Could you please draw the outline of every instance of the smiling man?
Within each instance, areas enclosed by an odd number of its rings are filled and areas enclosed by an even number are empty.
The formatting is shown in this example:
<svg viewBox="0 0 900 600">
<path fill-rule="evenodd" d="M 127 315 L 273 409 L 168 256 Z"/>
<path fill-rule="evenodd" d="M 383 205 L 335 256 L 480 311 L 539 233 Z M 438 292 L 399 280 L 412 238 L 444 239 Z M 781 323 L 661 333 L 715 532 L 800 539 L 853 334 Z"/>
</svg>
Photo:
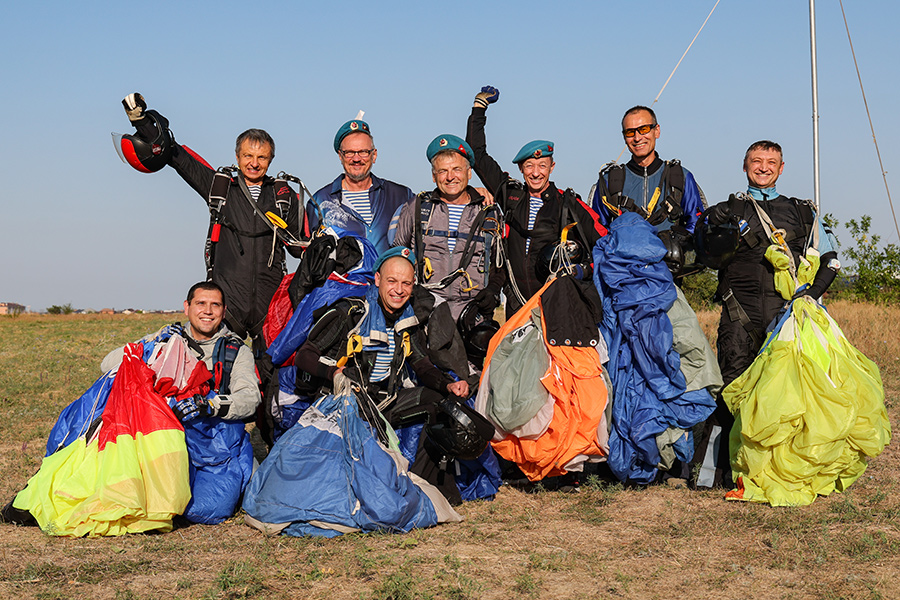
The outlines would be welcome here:
<svg viewBox="0 0 900 600">
<path fill-rule="evenodd" d="M 184 302 L 184 314 L 188 320 L 188 326 L 182 327 L 178 322 L 143 338 L 149 340 L 160 338 L 163 333 L 183 336 L 190 352 L 208 367 L 211 373 L 215 373 L 217 359 L 224 355 L 225 351 L 216 352 L 217 348 L 227 343 L 232 348 L 233 356 L 218 367 L 227 371 L 223 386 L 219 393 L 207 398 L 196 396 L 179 401 L 172 407 L 175 414 L 183 421 L 190 421 L 197 418 L 217 416 L 229 420 L 243 420 L 253 416 L 261 399 L 251 350 L 222 322 L 227 308 L 222 288 L 215 283 L 207 281 L 194 284 L 190 289 Z M 120 364 L 124 354 L 124 346 L 111 351 L 102 361 L 101 370 L 106 373 Z"/>
<path fill-rule="evenodd" d="M 450 133 L 435 137 L 425 151 L 432 168 L 432 177 L 436 187 L 433 191 L 421 193 L 401 209 L 394 245 L 407 247 L 415 251 L 418 261 L 416 266 L 418 283 L 448 303 L 453 320 L 457 320 L 466 304 L 474 300 L 483 314 L 491 315 L 499 302 L 499 294 L 504 282 L 504 273 L 493 261 L 501 235 L 495 207 L 487 202 L 482 194 L 469 185 L 474 157 L 471 147 L 459 137 Z"/>
<path fill-rule="evenodd" d="M 631 160 L 624 165 L 613 165 L 603 170 L 597 183 L 591 191 L 592 208 L 598 213 L 603 224 L 608 225 L 612 220 L 626 211 L 635 212 L 644 217 L 660 231 L 677 226 L 688 233 L 693 233 L 695 223 L 705 208 L 704 197 L 692 174 L 676 160 L 663 161 L 656 151 L 656 145 L 662 131 L 653 110 L 645 106 L 636 106 L 626 111 L 622 121 L 622 133 L 627 147 L 632 155 Z"/>
<path fill-rule="evenodd" d="M 461 499 L 451 469 L 438 467 L 444 457 L 452 459 L 456 451 L 478 455 L 484 449 L 493 432 L 489 424 L 481 423 L 476 414 L 459 421 L 453 416 L 468 408 L 462 408 L 469 391 L 468 384 L 444 374 L 428 358 L 424 334 L 409 302 L 413 288 L 415 257 L 407 247 L 394 247 L 381 254 L 375 264 L 375 286 L 370 286 L 364 298 L 346 298 L 335 303 L 313 326 L 306 341 L 296 353 L 295 364 L 326 388 L 332 388 L 336 379 L 343 375 L 356 382 L 360 413 L 380 434 L 382 442 L 388 442 L 379 411 L 392 427 L 398 428 L 424 422 L 434 435 L 421 435 L 415 459 L 409 470 L 438 487 L 451 503 L 460 503 Z M 450 430 L 459 432 L 471 442 L 477 442 L 474 447 L 460 447 L 427 445 L 427 440 Z M 409 368 L 415 373 L 419 386 L 412 384 Z"/>
<path fill-rule="evenodd" d="M 486 85 L 476 96 L 467 126 L 466 140 L 472 147 L 475 157 L 474 168 L 477 175 L 494 195 L 504 214 L 509 231 L 503 241 L 513 278 L 507 278 L 505 289 L 507 300 L 507 316 L 511 315 L 545 283 L 546 275 L 537 273 L 542 251 L 558 242 L 565 226 L 575 223 L 574 229 L 567 234 L 567 238 L 581 245 L 582 258 L 576 268 L 589 279 L 591 266 L 591 248 L 606 230 L 598 224 L 598 217 L 572 189 L 561 190 L 549 179 L 555 167 L 554 157 L 555 143 L 545 140 L 534 140 L 524 145 L 513 159 L 522 176 L 522 181 L 515 180 L 488 154 L 485 132 L 487 106 L 499 100 L 499 89 Z"/>
<path fill-rule="evenodd" d="M 271 376 L 272 368 L 266 354 L 262 328 L 269 304 L 286 271 L 285 250 L 295 257 L 301 256 L 302 248 L 282 242 L 285 238 L 278 234 L 278 243 L 274 243 L 275 228 L 264 214 L 271 213 L 280 217 L 286 224 L 286 234 L 295 240 L 300 238 L 302 208 L 296 195 L 285 182 L 274 179 L 267 174 L 275 154 L 275 142 L 267 132 L 261 129 L 248 129 L 237 137 L 235 145 L 236 172 L 226 169 L 219 173 L 188 147 L 177 144 L 170 133 L 171 157 L 168 163 L 208 204 L 211 216 L 206 245 L 207 278 L 218 283 L 230 301 L 223 319 L 232 331 L 242 339 L 248 336 L 252 337 L 253 351 L 265 386 Z M 149 141 L 158 135 L 158 124 L 148 114 L 146 101 L 139 93 L 132 93 L 122 101 L 127 114 L 139 137 Z M 166 130 L 169 122 L 163 119 Z"/>
<path fill-rule="evenodd" d="M 334 137 L 334 147 L 344 171 L 333 182 L 317 191 L 313 196 L 313 201 L 307 205 L 304 229 L 309 236 L 321 225 L 339 228 L 366 237 L 380 254 L 391 245 L 388 237 L 391 221 L 398 209 L 415 196 L 408 187 L 375 176 L 372 172 L 378 154 L 369 125 L 360 118 L 343 123 Z"/>
<path fill-rule="evenodd" d="M 796 265 L 801 264 L 801 258 L 813 248 L 820 260 L 812 286 L 797 291 L 793 297 L 808 296 L 818 300 L 828 288 L 840 269 L 832 233 L 817 216 L 813 202 L 780 195 L 775 186 L 784 169 L 782 147 L 773 141 L 762 140 L 752 144 L 745 153 L 743 167 L 748 183 L 746 194 L 734 194 L 726 201 L 709 208 L 697 224 L 698 254 L 707 265 L 718 269 L 718 286 L 716 297 L 723 305 L 717 336 L 718 360 L 725 387 L 740 376 L 752 363 L 764 341 L 767 327 L 786 305 L 785 299 L 775 287 L 774 268 L 766 257 L 767 250 L 773 243 L 763 225 L 765 218 L 773 229 L 783 231 L 783 237 Z M 716 485 L 732 486 L 727 442 L 722 442 L 715 463 L 706 461 L 697 484 L 704 487 Z M 715 413 L 708 422 L 705 437 L 711 437 L 710 445 L 716 446 L 716 437 L 723 435 L 726 441 L 734 419 L 719 397 Z M 704 452 L 699 452 L 694 455 L 702 459 Z"/>
</svg>

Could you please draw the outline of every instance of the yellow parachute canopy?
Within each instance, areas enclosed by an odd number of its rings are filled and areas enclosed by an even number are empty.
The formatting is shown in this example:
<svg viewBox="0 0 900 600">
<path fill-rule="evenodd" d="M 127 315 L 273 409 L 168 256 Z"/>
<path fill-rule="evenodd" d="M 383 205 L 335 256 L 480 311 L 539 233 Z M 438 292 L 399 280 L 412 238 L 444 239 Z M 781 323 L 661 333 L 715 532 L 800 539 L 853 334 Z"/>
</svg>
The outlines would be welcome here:
<svg viewBox="0 0 900 600">
<path fill-rule="evenodd" d="M 884 390 L 877 366 L 852 346 L 826 310 L 807 296 L 793 301 L 782 325 L 770 334 L 766 344 L 749 369 L 723 390 L 723 398 L 736 419 L 730 436 L 731 462 L 738 489 L 726 494 L 727 499 L 770 503 L 774 506 L 807 505 L 818 496 L 846 490 L 866 469 L 868 458 L 877 456 L 891 439 L 891 429 L 884 404 Z M 814 272 L 811 262 L 798 268 L 798 278 L 809 280 Z"/>
</svg>

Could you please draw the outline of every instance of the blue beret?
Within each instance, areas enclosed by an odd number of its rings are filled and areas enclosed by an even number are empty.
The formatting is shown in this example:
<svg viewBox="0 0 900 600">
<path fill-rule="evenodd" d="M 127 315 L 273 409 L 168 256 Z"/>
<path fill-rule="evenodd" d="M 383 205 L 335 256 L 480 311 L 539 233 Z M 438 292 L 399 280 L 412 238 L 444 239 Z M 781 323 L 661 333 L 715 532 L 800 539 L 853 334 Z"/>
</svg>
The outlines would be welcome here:
<svg viewBox="0 0 900 600">
<path fill-rule="evenodd" d="M 450 134 L 444 134 L 436 137 L 429 145 L 426 151 L 426 155 L 429 163 L 440 151 L 451 150 L 456 152 L 468 160 L 470 167 L 474 166 L 474 154 L 468 143 L 460 137 Z"/>
<path fill-rule="evenodd" d="M 546 140 L 535 140 L 524 145 L 516 155 L 512 162 L 518 164 L 530 158 L 552 157 L 554 150 L 554 143 Z"/>
<path fill-rule="evenodd" d="M 382 253 L 377 259 L 374 266 L 374 272 L 378 272 L 384 262 L 391 258 L 400 256 L 407 259 L 413 266 L 415 269 L 415 255 L 409 248 L 401 246 L 396 246 L 390 248 Z"/>
<path fill-rule="evenodd" d="M 342 125 L 337 132 L 334 139 L 334 148 L 336 152 L 340 152 L 340 146 L 343 139 L 348 135 L 352 133 L 364 133 L 370 136 L 372 135 L 368 124 L 364 121 L 358 119 L 354 119 L 347 122 Z"/>
</svg>

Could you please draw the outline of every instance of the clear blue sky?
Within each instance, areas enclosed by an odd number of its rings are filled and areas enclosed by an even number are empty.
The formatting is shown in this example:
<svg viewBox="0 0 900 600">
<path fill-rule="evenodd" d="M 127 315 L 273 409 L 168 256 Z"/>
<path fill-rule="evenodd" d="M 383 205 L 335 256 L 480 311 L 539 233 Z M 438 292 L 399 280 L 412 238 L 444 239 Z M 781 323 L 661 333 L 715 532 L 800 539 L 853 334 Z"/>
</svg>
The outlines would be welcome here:
<svg viewBox="0 0 900 600">
<path fill-rule="evenodd" d="M 620 155 L 620 114 L 634 104 L 651 102 L 713 5 L 715 0 L 672 2 L 383 2 L 85 2 L 18 2 L 5 6 L 0 39 L 0 117 L 7 140 L 0 150 L 3 185 L 0 227 L 0 300 L 29 304 L 33 310 L 69 302 L 80 308 L 178 308 L 188 285 L 204 277 L 202 250 L 209 218 L 203 201 L 170 168 L 153 175 L 141 174 L 119 162 L 109 132 L 131 132 L 119 100 L 136 90 L 169 119 L 178 142 L 191 146 L 214 165 L 232 164 L 234 136 L 248 127 L 264 127 L 276 138 L 277 150 L 271 173 L 285 170 L 301 177 L 313 191 L 331 181 L 341 170 L 331 144 L 336 129 L 363 108 L 380 152 L 375 173 L 422 191 L 432 186 L 424 151 L 435 134 L 464 133 L 473 95 L 486 83 L 501 88 L 501 100 L 489 109 L 488 142 L 491 153 L 504 165 L 531 138 L 557 142 L 555 183 L 586 195 L 600 166 Z M 768 137 L 784 145 L 786 168 L 778 189 L 792 196 L 813 196 L 808 2 L 768 0 L 743 2 L 723 0 L 656 105 L 663 133 L 657 148 L 664 158 L 681 158 L 713 202 L 745 186 L 740 160 L 747 145 Z M 869 213 L 884 241 L 897 242 L 837 2 L 820 0 L 817 7 L 823 210 L 843 221 Z M 897 101 L 900 8 L 894 1 L 846 2 L 850 26 L 887 171 L 900 161 L 900 124 L 888 107 Z M 895 196 L 900 197 L 900 183 L 889 174 Z"/>
</svg>

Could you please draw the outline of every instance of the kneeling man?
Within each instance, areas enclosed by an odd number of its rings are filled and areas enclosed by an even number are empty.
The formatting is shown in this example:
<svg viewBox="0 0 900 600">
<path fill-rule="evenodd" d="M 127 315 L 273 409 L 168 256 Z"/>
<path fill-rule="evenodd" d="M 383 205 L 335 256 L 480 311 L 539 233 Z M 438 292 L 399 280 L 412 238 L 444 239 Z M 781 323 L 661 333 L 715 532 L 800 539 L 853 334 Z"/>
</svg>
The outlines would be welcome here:
<svg viewBox="0 0 900 600">
<path fill-rule="evenodd" d="M 50 433 L 43 465 L 22 492 L 0 512 L 0 519 L 25 524 L 36 523 L 50 535 L 79 536 L 106 536 L 155 530 L 170 531 L 178 514 L 195 523 L 218 524 L 233 515 L 253 470 L 253 453 L 243 420 L 254 415 L 260 398 L 251 351 L 223 323 L 226 302 L 221 288 L 213 282 L 200 282 L 191 288 L 184 303 L 187 327 L 177 322 L 107 355 L 102 364 L 104 373 L 82 396 L 65 408 Z"/>
<path fill-rule="evenodd" d="M 408 248 L 394 247 L 383 253 L 375 263 L 375 286 L 370 286 L 365 298 L 346 298 L 335 303 L 314 325 L 306 341 L 296 353 L 295 365 L 319 380 L 324 388 L 331 389 L 336 377 L 345 376 L 355 382 L 361 415 L 377 430 L 382 429 L 381 416 L 394 428 L 425 422 L 426 430 L 420 438 L 415 459 L 409 470 L 436 486 L 451 503 L 458 504 L 461 499 L 452 474 L 447 469 L 447 461 L 456 457 L 475 458 L 482 452 L 493 433 L 491 425 L 464 405 L 469 389 L 468 383 L 441 371 L 428 358 L 424 334 L 409 302 L 415 278 L 415 257 Z M 419 385 L 413 384 L 413 374 Z"/>
<path fill-rule="evenodd" d="M 188 320 L 188 326 L 183 328 L 178 323 L 168 326 L 159 332 L 146 336 L 143 340 L 152 340 L 164 332 L 181 335 L 194 357 L 205 364 L 211 373 L 216 373 L 216 355 L 226 354 L 225 363 L 219 367 L 227 377 L 227 384 L 219 386 L 217 393 L 208 399 L 197 395 L 174 404 L 173 410 L 182 422 L 204 417 L 215 417 L 235 421 L 253 417 L 261 400 L 252 352 L 223 322 L 226 309 L 224 293 L 219 285 L 210 281 L 196 283 L 191 287 L 184 302 L 184 313 Z M 105 373 L 121 364 L 125 346 L 111 351 L 101 363 L 101 370 Z"/>
</svg>

